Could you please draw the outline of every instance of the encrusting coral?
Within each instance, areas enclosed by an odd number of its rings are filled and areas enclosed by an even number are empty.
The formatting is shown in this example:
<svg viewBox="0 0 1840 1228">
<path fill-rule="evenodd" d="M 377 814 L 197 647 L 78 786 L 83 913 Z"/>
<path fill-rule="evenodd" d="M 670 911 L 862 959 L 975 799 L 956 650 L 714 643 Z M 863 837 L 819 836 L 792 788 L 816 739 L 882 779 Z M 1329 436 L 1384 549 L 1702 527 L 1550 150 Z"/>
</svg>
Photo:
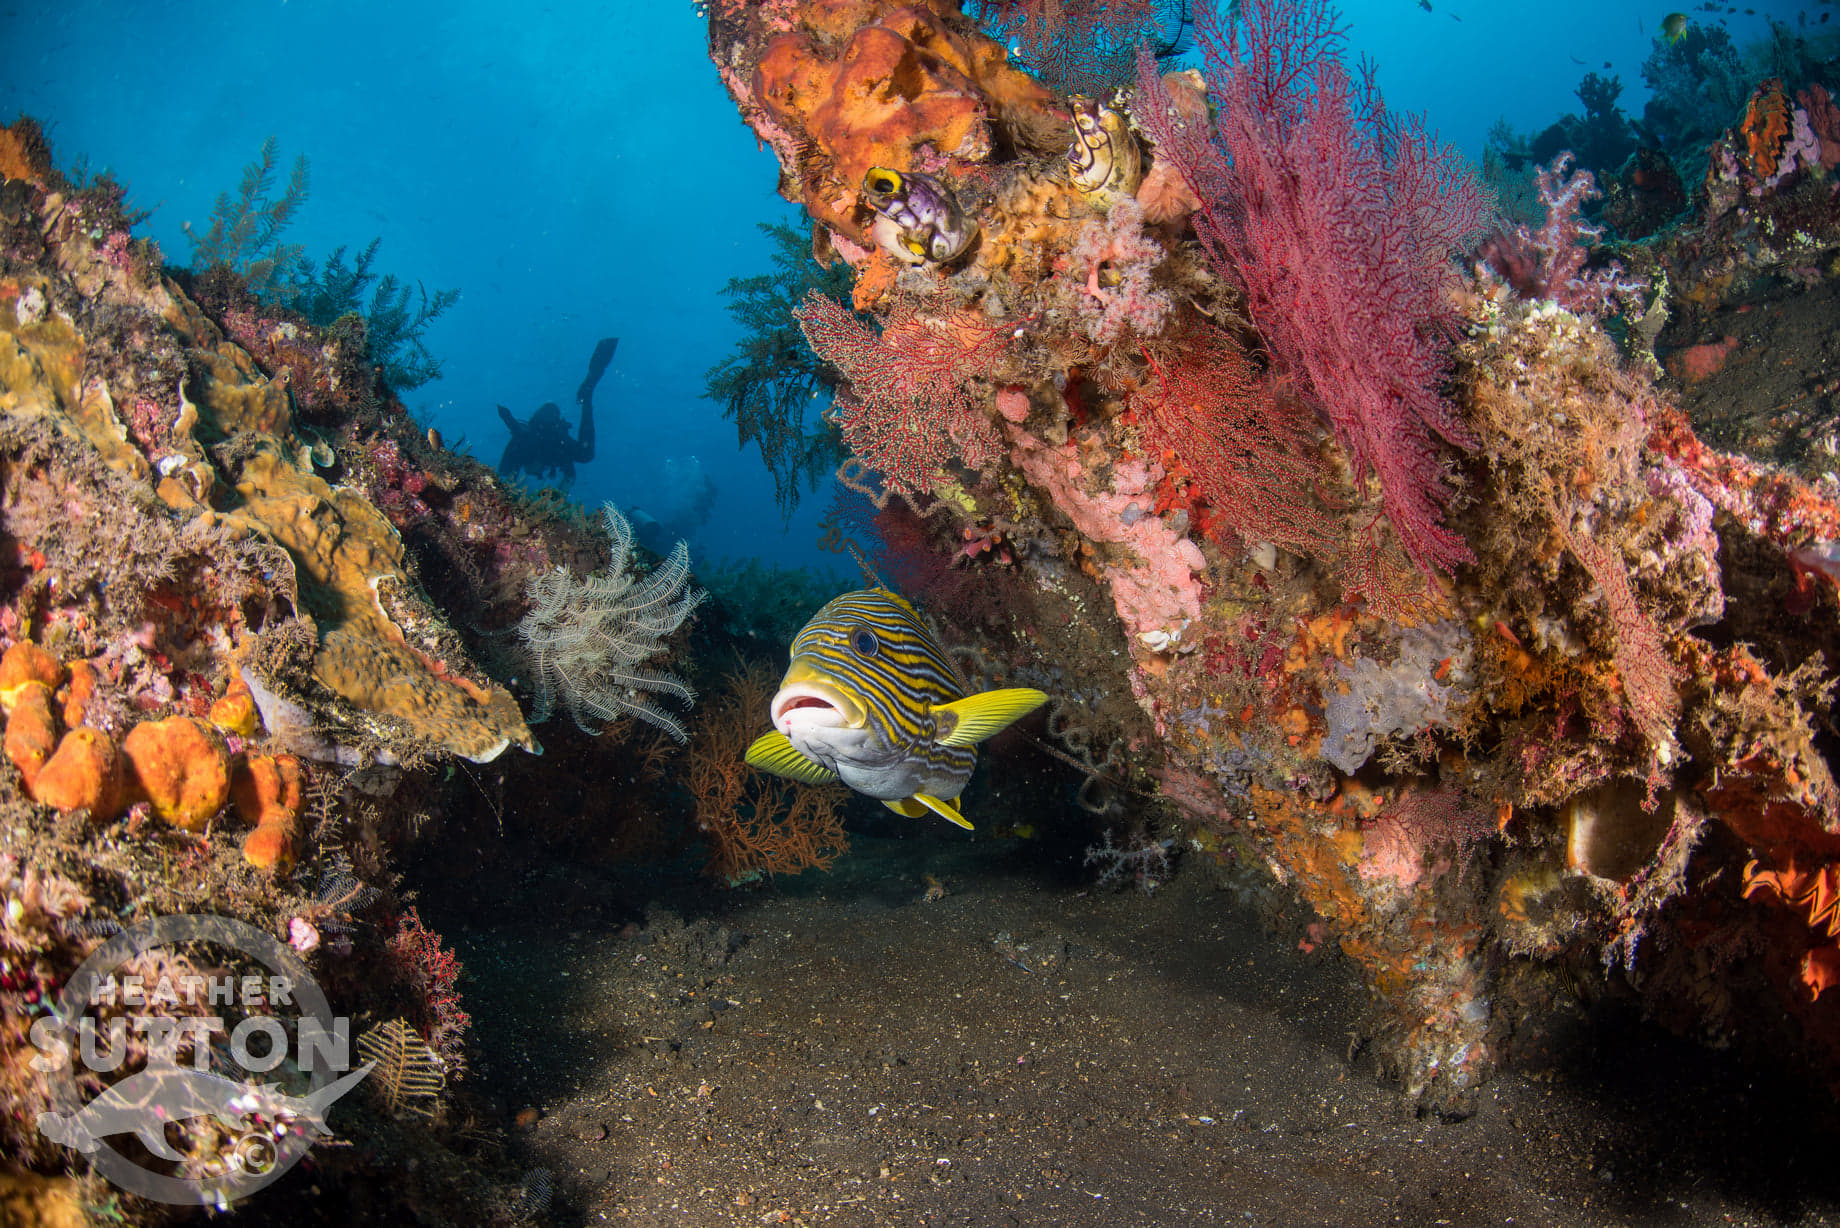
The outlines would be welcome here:
<svg viewBox="0 0 1840 1228">
<path fill-rule="evenodd" d="M 418 588 L 398 530 L 363 494 L 327 483 L 316 471 L 332 458 L 296 432 L 288 371 L 266 374 L 143 256 L 118 255 L 83 222 L 84 203 L 46 185 L 35 184 L 34 223 L 25 242 L 57 270 L 56 279 L 32 272 L 0 280 L 0 406 L 16 423 L 35 421 L 64 438 L 88 443 L 108 466 L 206 529 L 224 527 L 285 550 L 297 611 L 315 618 L 320 642 L 310 673 L 358 711 L 382 717 L 411 742 L 477 759 L 489 758 L 510 745 L 531 745 L 520 712 L 508 693 L 479 675 Z M 85 343 L 75 324 L 79 297 L 97 302 L 139 330 L 145 362 L 105 378 L 80 379 L 78 357 Z M 370 733 L 387 741 L 392 727 L 381 724 Z"/>
</svg>

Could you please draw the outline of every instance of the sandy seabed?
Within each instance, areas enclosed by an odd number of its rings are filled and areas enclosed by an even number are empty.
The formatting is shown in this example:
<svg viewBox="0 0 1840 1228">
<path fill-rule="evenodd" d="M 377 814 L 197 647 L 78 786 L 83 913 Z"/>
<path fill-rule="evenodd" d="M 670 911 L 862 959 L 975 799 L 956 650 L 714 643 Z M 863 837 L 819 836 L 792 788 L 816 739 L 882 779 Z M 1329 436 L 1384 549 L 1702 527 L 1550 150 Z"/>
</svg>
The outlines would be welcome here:
<svg viewBox="0 0 1840 1228">
<path fill-rule="evenodd" d="M 1827 1094 L 1660 1031 L 1617 1002 L 1558 1012 L 1521 1039 L 1524 1056 L 1484 1087 L 1478 1112 L 1458 1122 L 1415 1115 L 1360 1044 L 1363 990 L 1338 955 L 1300 953 L 1296 932 L 1257 916 L 1231 884 L 1196 864 L 1150 896 L 1045 879 L 1027 846 L 928 837 L 860 838 L 834 869 L 739 893 L 636 873 L 614 880 L 562 864 L 484 886 L 494 893 L 442 918 L 469 971 L 466 1000 L 475 1020 L 473 1091 L 511 1126 L 518 1161 L 552 1175 L 547 1223 L 677 1225 L 1529 1225 L 1840 1225 L 1840 1135 Z M 302 1174 L 290 1205 L 314 1222 L 328 1209 Z M 929 874 L 949 893 L 926 901 Z"/>
</svg>

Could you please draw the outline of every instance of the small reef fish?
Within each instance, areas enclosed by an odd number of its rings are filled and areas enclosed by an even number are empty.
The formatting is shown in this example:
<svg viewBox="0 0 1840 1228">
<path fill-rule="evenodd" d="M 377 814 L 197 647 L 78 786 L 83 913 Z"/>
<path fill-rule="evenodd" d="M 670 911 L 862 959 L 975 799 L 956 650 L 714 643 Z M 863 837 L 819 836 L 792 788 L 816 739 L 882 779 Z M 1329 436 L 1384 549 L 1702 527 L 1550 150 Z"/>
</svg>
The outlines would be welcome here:
<svg viewBox="0 0 1840 1228">
<path fill-rule="evenodd" d="M 917 172 L 901 172 L 877 166 L 865 173 L 863 189 L 866 202 L 877 215 L 871 231 L 878 244 L 906 264 L 946 263 L 966 253 L 979 235 L 979 225 L 965 215 L 948 189 L 933 177 Z"/>
<path fill-rule="evenodd" d="M 792 640 L 790 665 L 770 706 L 771 731 L 755 740 L 744 755 L 747 763 L 764 771 L 813 785 L 836 780 L 910 818 L 933 812 L 969 831 L 956 800 L 971 776 L 977 744 L 1039 707 L 1049 696 L 1031 688 L 998 689 L 967 696 L 958 674 L 911 604 L 885 587 L 846 593 L 826 604 Z"/>
<path fill-rule="evenodd" d="M 1091 202 L 1103 206 L 1135 192 L 1142 180 L 1141 150 L 1124 117 L 1091 97 L 1073 94 L 1068 100 L 1074 126 L 1074 141 L 1068 152 L 1070 179 L 1074 187 Z"/>
<path fill-rule="evenodd" d="M 1660 27 L 1662 35 L 1670 45 L 1676 44 L 1684 38 L 1688 22 L 1688 18 L 1686 14 L 1679 12 L 1674 12 L 1665 16 Z"/>
</svg>

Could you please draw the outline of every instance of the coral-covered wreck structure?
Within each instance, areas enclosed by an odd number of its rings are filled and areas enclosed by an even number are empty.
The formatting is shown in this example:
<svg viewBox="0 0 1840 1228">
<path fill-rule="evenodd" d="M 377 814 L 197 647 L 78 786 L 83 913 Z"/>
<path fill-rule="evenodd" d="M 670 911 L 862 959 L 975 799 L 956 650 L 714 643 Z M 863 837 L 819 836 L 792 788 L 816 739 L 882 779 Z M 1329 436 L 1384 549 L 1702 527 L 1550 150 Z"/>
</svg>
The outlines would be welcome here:
<svg viewBox="0 0 1840 1228">
<path fill-rule="evenodd" d="M 1576 210 L 1594 185 L 1559 162 L 1540 178 L 1546 227 L 1499 230 L 1488 193 L 1413 119 L 1393 114 L 1344 61 L 1332 12 L 1313 0 L 1248 0 L 1236 22 L 1196 5 L 1203 69 L 1166 70 L 1147 48 L 1107 98 L 1053 91 L 1042 80 L 1130 33 L 1081 26 L 1082 5 L 1065 5 L 1058 51 L 1027 71 L 950 0 L 774 0 L 708 4 L 711 58 L 744 119 L 780 162 L 780 192 L 810 214 L 813 257 L 853 273 L 852 302 L 812 295 L 797 312 L 811 347 L 845 377 L 829 413 L 852 457 L 840 475 L 876 502 L 839 530 L 961 555 L 958 571 L 909 569 L 916 599 L 958 618 L 992 684 L 1079 676 L 1050 721 L 1096 775 L 1127 776 L 1166 805 L 1155 838 L 1256 863 L 1315 910 L 1303 945 L 1339 944 L 1372 989 L 1377 1050 L 1421 1104 L 1461 1113 L 1528 1019 L 1583 986 L 1619 985 L 1676 1028 L 1721 1041 L 1786 1036 L 1827 1080 L 1840 1079 L 1840 805 L 1831 772 L 1840 516 L 1833 476 L 1816 485 L 1706 446 L 1658 382 L 1655 340 L 1680 303 L 1840 241 L 1832 179 L 1718 157 L 1706 190 L 1740 241 L 1709 231 L 1604 263 Z M 979 5 L 980 16 L 1039 34 L 1039 5 Z M 1795 214 L 1795 240 L 1765 241 L 1781 211 Z"/>
</svg>

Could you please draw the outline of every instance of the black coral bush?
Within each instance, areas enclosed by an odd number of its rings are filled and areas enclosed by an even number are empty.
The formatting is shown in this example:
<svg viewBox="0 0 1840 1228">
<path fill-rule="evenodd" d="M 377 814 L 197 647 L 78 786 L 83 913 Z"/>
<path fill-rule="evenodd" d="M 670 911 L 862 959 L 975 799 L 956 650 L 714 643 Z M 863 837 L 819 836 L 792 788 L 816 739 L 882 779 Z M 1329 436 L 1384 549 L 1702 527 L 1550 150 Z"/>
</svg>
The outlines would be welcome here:
<svg viewBox="0 0 1840 1228">
<path fill-rule="evenodd" d="M 309 170 L 305 155 L 297 156 L 286 190 L 274 196 L 279 155 L 277 139 L 269 137 L 258 160 L 247 165 L 237 194 L 220 193 L 209 230 L 203 236 L 184 226 L 193 246 L 192 269 L 199 273 L 223 267 L 238 275 L 258 300 L 295 311 L 322 329 L 353 313 L 364 317 L 366 354 L 383 369 L 384 382 L 401 393 L 440 377 L 441 363 L 424 344 L 425 329 L 459 300 L 458 289 L 437 289 L 431 296 L 418 281 L 413 295 L 407 282 L 391 274 L 378 274 L 371 269 L 382 239 L 374 239 L 347 264 L 347 246 L 340 246 L 321 265 L 306 257 L 301 245 L 282 243 L 281 237 L 308 196 Z M 361 296 L 373 287 L 367 311 Z"/>
<path fill-rule="evenodd" d="M 273 299 L 282 294 L 305 259 L 301 246 L 281 243 L 281 236 L 307 198 L 309 181 L 308 162 L 304 155 L 297 156 L 287 187 L 278 198 L 272 196 L 279 156 L 277 139 L 269 136 L 257 161 L 246 166 L 236 197 L 225 191 L 216 200 L 210 230 L 200 238 L 186 222 L 184 229 L 194 245 L 193 267 L 199 271 L 225 265 L 240 275 L 258 298 Z"/>
<path fill-rule="evenodd" d="M 689 550 L 682 540 L 659 566 L 642 579 L 631 572 L 632 527 L 610 503 L 603 508 L 604 525 L 613 545 L 608 570 L 581 578 L 562 567 L 532 578 L 526 591 L 532 607 L 519 626 L 519 635 L 537 699 L 529 720 L 534 724 L 546 720 L 559 702 L 586 733 L 627 715 L 649 722 L 683 743 L 688 737 L 679 716 L 659 706 L 657 696 L 671 695 L 687 704 L 695 702 L 693 689 L 676 676 L 639 665 L 664 651 L 664 642 L 707 595 L 689 584 Z"/>
</svg>

